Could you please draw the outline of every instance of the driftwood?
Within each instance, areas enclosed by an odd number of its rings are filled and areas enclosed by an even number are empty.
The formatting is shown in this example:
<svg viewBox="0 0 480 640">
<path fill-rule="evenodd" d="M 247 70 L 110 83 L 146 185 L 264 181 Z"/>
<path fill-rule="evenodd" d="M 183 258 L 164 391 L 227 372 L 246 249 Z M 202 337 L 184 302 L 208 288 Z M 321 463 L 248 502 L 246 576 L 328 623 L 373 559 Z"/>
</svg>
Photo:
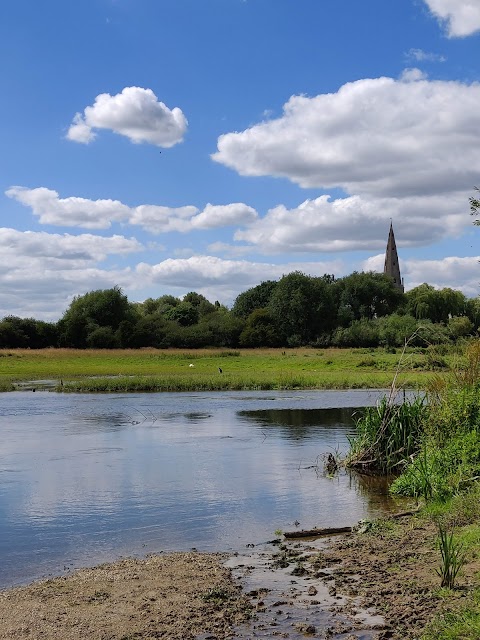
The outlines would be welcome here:
<svg viewBox="0 0 480 640">
<path fill-rule="evenodd" d="M 348 533 L 352 533 L 352 527 L 335 527 L 331 528 L 325 528 L 319 529 L 317 528 L 309 530 L 302 530 L 298 531 L 284 532 L 284 537 L 288 539 L 312 537 L 318 537 L 339 534 Z"/>
<path fill-rule="evenodd" d="M 358 528 L 348 526 L 346 527 L 318 528 L 308 530 L 304 530 L 285 532 L 283 534 L 286 539 L 308 538 L 351 533 Z M 415 514 L 421 509 L 417 508 L 417 509 L 386 515 L 386 519 L 395 519 L 410 516 Z"/>
<path fill-rule="evenodd" d="M 417 509 L 401 512 L 400 512 L 386 516 L 387 520 L 388 518 L 395 519 L 413 515 L 419 512 L 421 508 L 415 508 Z"/>
</svg>

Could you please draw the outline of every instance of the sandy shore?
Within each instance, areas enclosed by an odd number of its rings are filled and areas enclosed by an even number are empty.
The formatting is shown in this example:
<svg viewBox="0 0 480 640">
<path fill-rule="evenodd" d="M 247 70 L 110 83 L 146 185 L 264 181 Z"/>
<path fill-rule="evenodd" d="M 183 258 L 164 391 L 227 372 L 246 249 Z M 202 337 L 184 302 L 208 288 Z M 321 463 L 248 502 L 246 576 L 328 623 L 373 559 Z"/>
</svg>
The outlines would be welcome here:
<svg viewBox="0 0 480 640">
<path fill-rule="evenodd" d="M 146 640 L 161 638 L 189 640 L 202 633 L 211 634 L 220 640 L 227 639 L 232 626 L 249 618 L 249 603 L 233 583 L 229 571 L 223 566 L 224 556 L 217 554 L 203 554 L 190 552 L 152 556 L 143 560 L 127 559 L 93 568 L 79 570 L 69 576 L 41 581 L 25 587 L 0 591 L 0 639 L 5 640 L 36 639 L 53 640 Z"/>
</svg>

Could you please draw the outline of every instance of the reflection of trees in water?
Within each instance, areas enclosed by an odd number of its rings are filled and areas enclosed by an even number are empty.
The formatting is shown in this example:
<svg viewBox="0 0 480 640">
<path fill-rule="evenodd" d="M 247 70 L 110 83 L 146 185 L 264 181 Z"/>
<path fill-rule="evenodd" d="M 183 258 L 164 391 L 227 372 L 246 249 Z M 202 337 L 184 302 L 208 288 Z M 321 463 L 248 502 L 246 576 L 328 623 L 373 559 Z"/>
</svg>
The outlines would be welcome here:
<svg viewBox="0 0 480 640">
<path fill-rule="evenodd" d="M 350 408 L 330 408 L 326 409 L 274 409 L 243 411 L 238 412 L 238 417 L 264 429 L 274 429 L 288 439 L 300 439 L 312 436 L 312 432 L 320 427 L 329 430 L 336 430 L 354 426 L 353 415 L 360 409 Z"/>
<path fill-rule="evenodd" d="M 350 488 L 355 489 L 357 493 L 367 501 L 369 509 L 373 511 L 381 509 L 383 511 L 394 512 L 402 509 L 405 499 L 393 498 L 389 493 L 389 489 L 390 485 L 394 479 L 394 476 L 385 476 L 360 474 L 355 471 L 351 470 L 347 472 L 350 478 Z"/>
</svg>

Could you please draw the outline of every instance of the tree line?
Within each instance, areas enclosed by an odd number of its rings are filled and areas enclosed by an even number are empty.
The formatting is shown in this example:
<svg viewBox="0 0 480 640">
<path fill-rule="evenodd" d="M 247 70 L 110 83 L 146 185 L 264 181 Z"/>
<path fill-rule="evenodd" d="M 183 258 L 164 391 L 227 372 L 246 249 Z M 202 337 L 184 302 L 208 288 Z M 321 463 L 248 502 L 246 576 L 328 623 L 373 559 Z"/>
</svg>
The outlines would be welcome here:
<svg viewBox="0 0 480 640">
<path fill-rule="evenodd" d="M 356 272 L 338 279 L 331 275 L 315 277 L 299 272 L 293 272 L 276 281 L 268 280 L 241 293 L 230 309 L 195 292 L 190 292 L 181 299 L 171 295 L 149 298 L 143 302 L 130 302 L 119 287 L 94 291 L 75 297 L 58 322 L 54 323 L 9 315 L 0 320 L 0 348 L 43 348 L 50 347 L 95 348 L 115 348 L 286 347 L 309 346 L 324 347 L 397 347 L 414 334 L 419 345 L 445 343 L 470 335 L 477 335 L 480 324 L 480 298 L 470 299 L 459 291 L 448 288 L 438 290 L 425 283 L 405 293 L 396 288 L 390 276 L 372 272 Z"/>
</svg>

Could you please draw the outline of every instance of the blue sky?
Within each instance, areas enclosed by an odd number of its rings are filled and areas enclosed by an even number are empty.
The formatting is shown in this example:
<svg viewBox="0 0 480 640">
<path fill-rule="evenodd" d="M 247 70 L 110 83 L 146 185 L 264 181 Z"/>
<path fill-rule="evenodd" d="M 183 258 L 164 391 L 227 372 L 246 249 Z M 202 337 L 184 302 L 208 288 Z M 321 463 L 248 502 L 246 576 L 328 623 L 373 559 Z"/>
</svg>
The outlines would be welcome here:
<svg viewBox="0 0 480 640">
<path fill-rule="evenodd" d="M 0 114 L 0 317 L 9 314 L 57 320 L 75 295 L 119 284 L 132 301 L 172 293 L 180 297 L 193 290 L 229 305 L 242 290 L 297 269 L 312 275 L 332 273 L 339 277 L 355 270 L 382 270 L 389 223 L 393 221 L 406 289 L 425 282 L 462 289 L 469 296 L 479 295 L 478 232 L 472 225 L 468 200 L 480 182 L 480 0 L 151 0 L 84 0 L 83 4 L 56 0 L 3 0 L 0 7 L 0 62 L 2 85 Z"/>
</svg>

